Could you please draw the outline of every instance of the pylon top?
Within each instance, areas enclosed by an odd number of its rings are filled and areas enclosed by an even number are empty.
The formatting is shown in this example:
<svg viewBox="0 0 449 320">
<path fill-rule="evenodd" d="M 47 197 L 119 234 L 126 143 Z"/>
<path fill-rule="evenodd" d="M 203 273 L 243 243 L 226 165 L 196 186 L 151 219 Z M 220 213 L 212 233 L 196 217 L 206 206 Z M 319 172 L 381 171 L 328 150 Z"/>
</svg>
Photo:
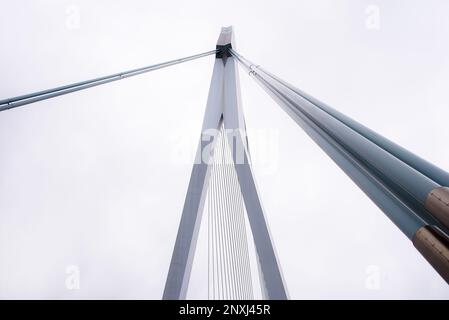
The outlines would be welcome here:
<svg viewBox="0 0 449 320">
<path fill-rule="evenodd" d="M 230 27 L 222 27 L 216 46 L 217 50 L 216 57 L 218 59 L 223 59 L 224 63 L 226 63 L 226 59 L 231 56 L 229 49 L 232 48 L 232 45 L 234 41 L 233 30 L 233 26 L 228 26 Z"/>
</svg>

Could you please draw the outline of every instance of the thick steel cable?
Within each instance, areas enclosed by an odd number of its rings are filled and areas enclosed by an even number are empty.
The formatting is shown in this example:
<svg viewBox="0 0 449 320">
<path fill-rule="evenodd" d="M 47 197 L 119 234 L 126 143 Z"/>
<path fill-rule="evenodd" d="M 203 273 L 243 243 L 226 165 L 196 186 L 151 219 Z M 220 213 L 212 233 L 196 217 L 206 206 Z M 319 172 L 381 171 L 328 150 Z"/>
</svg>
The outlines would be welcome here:
<svg viewBox="0 0 449 320">
<path fill-rule="evenodd" d="M 218 51 L 216 50 L 213 50 L 190 56 L 169 61 L 153 65 L 117 73 L 110 75 L 84 81 L 49 89 L 14 97 L 0 100 L 0 112 L 10 109 L 33 103 L 39 101 L 85 89 L 107 83 L 119 80 L 163 68 L 189 61 L 214 54 Z"/>
<path fill-rule="evenodd" d="M 281 84 L 304 99 L 313 104 L 319 108 L 353 129 L 363 136 L 382 148 L 428 177 L 441 185 L 449 185 L 449 173 L 434 165 L 384 137 L 333 108 L 315 98 L 303 91 L 297 88 L 290 83 L 281 79 L 263 68 L 261 66 L 252 64 L 256 70 L 260 71 Z M 245 61 L 251 63 L 249 60 L 241 56 Z"/>
<path fill-rule="evenodd" d="M 447 172 L 430 163 L 402 147 L 391 141 L 329 106 L 302 91 L 285 81 L 274 75 L 258 65 L 251 64 L 250 67 L 252 75 L 260 74 L 268 76 L 271 80 L 282 88 L 306 101 L 352 130 L 403 163 L 407 166 L 415 170 L 425 177 L 442 186 L 444 186 L 449 176 Z M 409 192 L 409 188 L 406 184 L 402 184 L 395 181 L 386 173 L 381 170 L 375 169 L 375 165 L 367 160 L 366 165 L 372 168 L 383 182 L 417 214 L 428 224 L 438 226 L 444 233 L 449 234 L 449 228 L 431 213 L 427 209 L 424 202 L 419 200 Z M 241 56 L 246 63 L 251 61 Z"/>
<path fill-rule="evenodd" d="M 209 191 L 208 189 L 207 196 L 207 242 L 207 287 L 207 296 L 209 300 L 210 298 L 210 273 L 211 275 L 210 268 L 210 249 L 211 245 L 210 232 L 210 196 Z"/>
<path fill-rule="evenodd" d="M 387 186 L 362 163 L 346 150 L 337 142 L 315 122 L 297 110 L 294 102 L 260 76 L 251 68 L 252 66 L 242 59 L 245 59 L 234 51 L 230 50 L 234 57 L 242 64 L 264 89 L 266 89 L 270 96 L 282 106 L 286 107 L 286 112 L 292 117 L 298 117 L 303 124 L 301 126 L 345 172 L 375 203 L 399 228 L 403 232 L 410 238 L 414 234 L 415 230 L 426 224 L 418 214 L 409 208 L 396 196 L 395 192 Z"/>
</svg>

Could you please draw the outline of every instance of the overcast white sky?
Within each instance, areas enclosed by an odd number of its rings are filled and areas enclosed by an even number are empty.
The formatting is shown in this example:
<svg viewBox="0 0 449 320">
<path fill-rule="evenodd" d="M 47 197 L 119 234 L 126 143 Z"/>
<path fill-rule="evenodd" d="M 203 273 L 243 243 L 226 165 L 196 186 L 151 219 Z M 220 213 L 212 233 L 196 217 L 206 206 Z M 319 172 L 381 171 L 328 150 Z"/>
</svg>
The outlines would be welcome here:
<svg viewBox="0 0 449 320">
<path fill-rule="evenodd" d="M 300 88 L 445 169 L 449 170 L 449 160 L 447 120 L 449 115 L 449 2 L 444 0 L 420 1 L 311 1 L 110 1 L 2 0 L 0 14 L 0 66 L 1 74 L 0 99 L 163 61 L 213 49 L 221 26 L 234 25 L 240 53 Z M 214 57 L 203 59 L 5 112 L 0 113 L 0 298 L 143 298 L 157 299 L 161 297 L 191 169 L 190 159 L 178 161 L 172 156 L 184 143 L 191 144 L 193 153 L 201 126 Z M 267 160 L 255 138 L 249 142 L 255 158 L 255 172 L 262 200 L 291 298 L 298 299 L 309 298 L 449 298 L 449 287 L 414 248 L 412 244 L 245 72 L 241 72 L 242 99 L 249 132 L 271 132 L 277 137 Z M 80 272 L 80 290 L 66 289 L 67 266 L 76 265 Z M 188 296 L 201 297 L 199 290 L 191 289 Z M 380 13 L 377 25 L 371 20 L 377 9 Z"/>
</svg>

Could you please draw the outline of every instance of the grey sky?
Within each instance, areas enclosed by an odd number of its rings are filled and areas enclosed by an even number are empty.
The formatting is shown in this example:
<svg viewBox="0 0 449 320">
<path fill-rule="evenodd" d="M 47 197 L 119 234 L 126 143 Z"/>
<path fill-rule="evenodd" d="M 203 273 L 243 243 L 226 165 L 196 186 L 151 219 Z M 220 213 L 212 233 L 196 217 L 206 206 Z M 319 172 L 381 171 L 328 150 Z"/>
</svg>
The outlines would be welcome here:
<svg viewBox="0 0 449 320">
<path fill-rule="evenodd" d="M 0 12 L 0 66 L 1 74 L 0 99 L 213 49 L 221 26 L 234 25 L 239 52 L 277 75 L 444 169 L 449 170 L 449 158 L 447 120 L 449 113 L 449 2 L 445 1 L 232 1 L 27 1 L 3 1 Z M 176 161 L 172 154 L 186 142 L 194 148 L 201 126 L 213 64 L 213 57 L 203 59 L 5 112 L 0 114 L 0 298 L 161 298 L 162 292 L 191 169 L 190 161 Z M 411 243 L 245 72 L 240 72 L 243 105 L 250 135 L 250 146 L 256 156 L 255 173 L 267 217 L 291 298 L 449 298 L 449 288 L 414 248 Z M 251 140 L 252 132 L 271 132 L 278 137 L 268 168 L 256 139 Z M 66 267 L 77 265 L 80 271 L 80 290 L 66 290 Z M 367 26 L 370 5 L 379 9 L 379 28 Z M 379 277 L 378 288 L 366 286 L 374 272 Z M 190 297 L 200 297 L 200 287 L 191 286 Z"/>
</svg>

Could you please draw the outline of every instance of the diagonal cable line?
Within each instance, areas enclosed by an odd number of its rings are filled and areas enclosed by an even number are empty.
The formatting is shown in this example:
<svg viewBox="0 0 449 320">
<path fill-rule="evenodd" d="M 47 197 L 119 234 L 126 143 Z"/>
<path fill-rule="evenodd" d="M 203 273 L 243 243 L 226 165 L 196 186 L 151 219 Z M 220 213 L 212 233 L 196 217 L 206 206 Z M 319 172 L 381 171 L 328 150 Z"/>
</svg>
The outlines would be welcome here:
<svg viewBox="0 0 449 320">
<path fill-rule="evenodd" d="M 449 236 L 449 189 L 445 181 L 447 173 L 362 125 L 290 85 L 251 62 L 230 48 L 231 54 L 281 107 L 331 158 L 412 242 L 415 247 L 440 275 L 449 284 Z"/>
<path fill-rule="evenodd" d="M 139 68 L 121 72 L 97 78 L 49 89 L 10 98 L 0 100 L 0 112 L 10 109 L 55 97 L 82 90 L 96 86 L 130 77 L 149 72 L 181 63 L 198 59 L 210 55 L 214 54 L 218 51 L 216 50 L 209 51 L 190 56 L 164 62 L 157 64 Z"/>
<path fill-rule="evenodd" d="M 230 147 L 222 124 L 216 138 L 217 140 L 213 152 L 210 176 L 210 182 L 207 195 L 208 201 L 208 267 L 208 299 L 230 299 L 234 300 L 253 299 L 251 274 L 248 251 L 244 249 L 247 245 L 247 238 L 244 230 L 246 229 L 243 214 L 243 202 L 237 177 L 234 167 Z"/>
</svg>

